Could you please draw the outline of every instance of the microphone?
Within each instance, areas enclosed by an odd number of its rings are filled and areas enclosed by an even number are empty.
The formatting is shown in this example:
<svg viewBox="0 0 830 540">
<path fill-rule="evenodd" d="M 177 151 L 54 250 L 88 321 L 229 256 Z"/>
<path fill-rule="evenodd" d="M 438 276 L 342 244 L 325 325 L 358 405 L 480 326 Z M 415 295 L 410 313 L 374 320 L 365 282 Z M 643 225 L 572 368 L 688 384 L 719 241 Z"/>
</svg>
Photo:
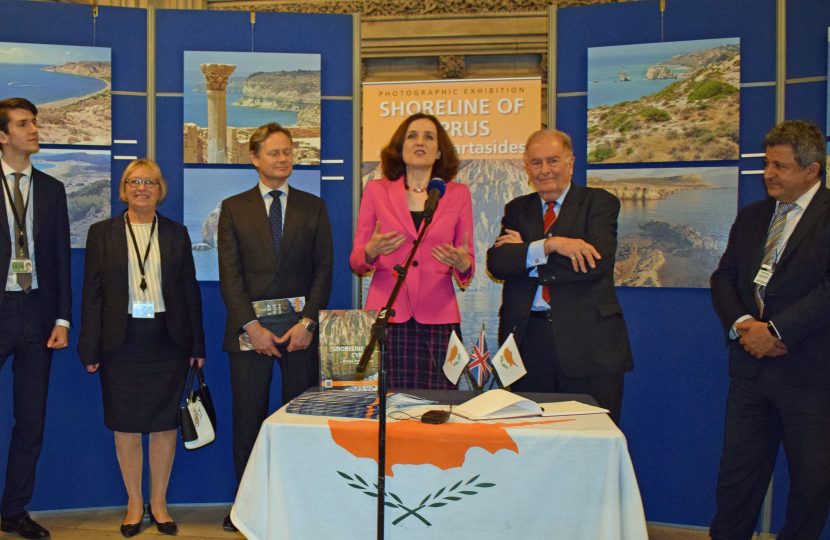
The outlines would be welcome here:
<svg viewBox="0 0 830 540">
<path fill-rule="evenodd" d="M 427 223 L 431 222 L 434 213 L 437 208 L 439 199 L 443 196 L 446 191 L 446 184 L 441 178 L 433 178 L 429 183 L 427 187 L 428 197 L 424 207 L 424 218 Z"/>
</svg>

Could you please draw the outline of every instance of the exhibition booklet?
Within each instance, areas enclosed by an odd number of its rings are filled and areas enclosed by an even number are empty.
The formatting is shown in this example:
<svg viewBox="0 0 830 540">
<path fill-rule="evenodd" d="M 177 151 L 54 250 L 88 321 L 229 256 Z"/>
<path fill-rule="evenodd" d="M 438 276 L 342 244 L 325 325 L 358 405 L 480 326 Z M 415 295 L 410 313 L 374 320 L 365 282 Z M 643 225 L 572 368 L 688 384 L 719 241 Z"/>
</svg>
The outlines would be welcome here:
<svg viewBox="0 0 830 540">
<path fill-rule="evenodd" d="M 495 389 L 486 392 L 452 409 L 452 413 L 464 418 L 475 421 L 486 420 L 518 418 L 540 416 L 544 417 L 555 416 L 566 416 L 587 414 L 608 413 L 608 410 L 574 401 L 560 402 L 539 404 L 505 390 Z"/>
<path fill-rule="evenodd" d="M 364 349 L 370 340 L 371 328 L 377 316 L 377 310 L 320 310 L 319 315 L 319 327 L 320 388 L 327 389 L 367 391 L 377 390 L 379 350 L 375 349 L 365 373 L 359 374 L 356 369 Z"/>
<path fill-rule="evenodd" d="M 252 303 L 256 317 L 262 326 L 279 338 L 298 322 L 299 314 L 305 306 L 305 297 L 294 297 L 290 298 L 256 301 Z M 251 343 L 250 338 L 247 332 L 243 332 L 239 337 L 239 346 L 241 351 L 250 351 L 255 350 Z"/>
<path fill-rule="evenodd" d="M 364 392 L 360 391 L 350 392 L 319 392 L 309 391 L 294 399 L 289 403 L 286 409 L 288 413 L 309 415 L 354 418 L 377 419 L 379 407 L 379 399 L 376 392 Z M 387 393 L 387 415 L 394 411 L 416 406 L 437 404 L 437 402 L 402 393 Z"/>
</svg>

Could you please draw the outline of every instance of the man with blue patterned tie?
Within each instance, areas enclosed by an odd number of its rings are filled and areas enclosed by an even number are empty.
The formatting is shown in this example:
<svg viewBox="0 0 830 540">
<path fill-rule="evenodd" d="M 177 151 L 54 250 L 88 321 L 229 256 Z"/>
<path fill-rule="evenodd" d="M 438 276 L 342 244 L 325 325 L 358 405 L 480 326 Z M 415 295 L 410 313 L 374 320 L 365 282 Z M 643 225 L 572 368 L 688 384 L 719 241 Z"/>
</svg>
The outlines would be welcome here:
<svg viewBox="0 0 830 540">
<path fill-rule="evenodd" d="M 807 540 L 820 538 L 830 507 L 830 348 L 830 191 L 822 185 L 826 170 L 826 141 L 816 125 L 803 121 L 787 121 L 773 128 L 764 138 L 765 159 L 764 176 L 768 197 L 742 208 L 734 222 L 725 253 L 711 279 L 711 291 L 714 307 L 722 323 L 729 352 L 730 389 L 728 394 L 723 451 L 716 492 L 717 511 L 709 532 L 714 540 L 750 540 L 754 531 L 782 441 L 791 474 L 786 520 L 777 537 L 781 540 Z"/>
<path fill-rule="evenodd" d="M 318 340 L 316 330 L 318 311 L 327 307 L 331 289 L 333 269 L 332 233 L 325 203 L 321 198 L 289 186 L 287 181 L 293 170 L 293 144 L 290 131 L 275 122 L 256 129 L 250 139 L 251 162 L 259 173 L 260 181 L 254 189 L 223 200 L 218 229 L 220 288 L 228 311 L 223 348 L 229 354 L 233 410 L 233 453 L 236 478 L 240 482 L 261 425 L 269 412 L 269 396 L 274 358 L 279 362 L 282 376 L 282 400 L 287 402 L 319 382 Z M 252 301 L 305 297 L 305 305 L 295 325 L 282 336 L 275 335 L 258 322 Z M 247 331 L 255 351 L 240 351 L 239 335 Z M 223 526 L 227 531 L 235 530 L 229 515 Z M 277 346 L 286 343 L 287 347 L 280 351 Z"/>
<path fill-rule="evenodd" d="M 17 531 L 22 537 L 37 539 L 49 538 L 49 532 L 31 519 L 24 508 L 32 498 L 35 481 L 35 470 L 43 441 L 47 398 L 53 350 L 67 347 L 72 298 L 70 277 L 71 255 L 66 193 L 62 183 L 32 166 L 30 156 L 40 150 L 35 106 L 24 98 L 10 98 L 0 101 L 0 147 L 2 151 L 2 169 L 0 195 L 5 202 L 0 202 L 0 267 L 7 270 L 5 284 L 0 291 L 0 369 L 12 357 L 15 426 L 12 430 L 3 496 L 0 500 L 0 530 L 7 532 Z"/>
</svg>

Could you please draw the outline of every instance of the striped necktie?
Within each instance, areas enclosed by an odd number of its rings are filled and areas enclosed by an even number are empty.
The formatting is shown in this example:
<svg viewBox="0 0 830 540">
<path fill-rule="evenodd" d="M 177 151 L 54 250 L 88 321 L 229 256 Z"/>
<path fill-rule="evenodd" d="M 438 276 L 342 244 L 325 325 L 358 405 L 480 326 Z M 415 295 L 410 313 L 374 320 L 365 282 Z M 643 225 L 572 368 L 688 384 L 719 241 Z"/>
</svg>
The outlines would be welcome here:
<svg viewBox="0 0 830 540">
<path fill-rule="evenodd" d="M 790 203 L 780 202 L 776 213 L 769 230 L 762 262 L 762 267 L 767 267 L 772 268 L 777 261 L 780 255 L 779 250 L 779 245 L 783 235 L 785 227 L 787 214 L 798 206 L 794 203 Z M 767 286 L 756 284 L 755 295 L 755 300 L 761 314 L 763 316 L 765 290 Z"/>
<path fill-rule="evenodd" d="M 545 237 L 549 236 L 551 228 L 556 220 L 556 214 L 554 208 L 556 203 L 555 201 L 546 203 L 546 210 L 544 216 L 544 221 Z M 542 286 L 542 298 L 546 303 L 550 304 L 550 294 L 547 286 Z"/>
<path fill-rule="evenodd" d="M 15 218 L 14 222 L 15 234 L 15 255 L 19 258 L 26 259 L 30 258 L 27 234 L 25 228 L 21 230 L 18 222 Z M 19 219 L 25 223 L 25 210 L 24 200 L 20 186 L 20 181 L 24 174 L 16 172 L 12 173 L 15 179 L 14 186 L 14 207 Z M 31 290 L 32 282 L 32 273 L 16 273 L 17 282 L 23 291 L 28 292 Z"/>
</svg>

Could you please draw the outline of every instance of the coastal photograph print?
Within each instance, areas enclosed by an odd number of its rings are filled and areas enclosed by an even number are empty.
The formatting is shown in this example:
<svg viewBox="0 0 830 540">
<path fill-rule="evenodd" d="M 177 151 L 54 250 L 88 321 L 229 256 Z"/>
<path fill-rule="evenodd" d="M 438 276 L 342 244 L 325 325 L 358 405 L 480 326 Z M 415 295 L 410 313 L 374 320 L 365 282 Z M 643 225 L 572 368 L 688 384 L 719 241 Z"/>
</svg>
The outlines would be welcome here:
<svg viewBox="0 0 830 540">
<path fill-rule="evenodd" d="M 42 144 L 111 146 L 111 48 L 0 42 L 0 100 L 15 97 L 23 97 L 35 104 L 38 110 L 39 136 Z"/>
<path fill-rule="evenodd" d="M 250 164 L 248 141 L 252 132 L 258 127 L 275 121 L 290 130 L 293 141 L 294 165 L 316 165 L 320 164 L 321 98 L 321 54 L 218 52 L 184 51 L 184 162 L 212 164 Z"/>
<path fill-rule="evenodd" d="M 71 248 L 85 248 L 88 231 L 91 224 L 111 217 L 111 156 L 109 150 L 55 149 L 41 148 L 39 152 L 30 157 L 35 168 L 61 181 L 65 186 L 67 197 L 67 205 L 70 223 Z"/>
<path fill-rule="evenodd" d="M 259 179 L 257 171 L 252 168 L 209 168 L 189 169 L 185 168 L 184 173 L 184 224 L 188 230 L 191 241 L 198 281 L 219 281 L 217 239 L 218 221 L 223 200 L 234 195 L 247 191 L 258 185 Z M 320 196 L 321 173 L 317 170 L 299 170 L 295 169 L 288 180 L 289 188 L 294 188 Z M 271 245 L 264 247 L 274 249 Z"/>
<path fill-rule="evenodd" d="M 604 189 L 621 199 L 621 209 L 618 222 L 618 242 L 614 274 L 615 286 L 691 288 L 709 288 L 709 279 L 726 247 L 730 228 L 737 214 L 738 202 L 738 167 L 703 167 L 694 168 L 593 169 L 587 171 L 587 186 Z"/>
<path fill-rule="evenodd" d="M 740 38 L 714 39 L 592 48 L 588 48 L 588 75 L 587 162 L 591 164 L 737 160 L 739 155 L 740 51 Z"/>
</svg>

